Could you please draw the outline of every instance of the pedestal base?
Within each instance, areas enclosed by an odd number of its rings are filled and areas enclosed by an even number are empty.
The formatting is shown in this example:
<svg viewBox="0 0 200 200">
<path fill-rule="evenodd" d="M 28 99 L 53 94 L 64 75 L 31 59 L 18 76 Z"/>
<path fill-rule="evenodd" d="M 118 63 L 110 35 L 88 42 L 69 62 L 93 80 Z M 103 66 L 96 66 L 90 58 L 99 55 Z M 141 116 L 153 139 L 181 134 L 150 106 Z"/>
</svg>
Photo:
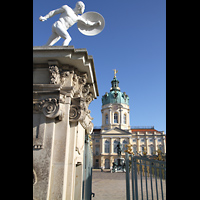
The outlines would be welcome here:
<svg viewBox="0 0 200 200">
<path fill-rule="evenodd" d="M 126 172 L 125 165 L 125 159 L 123 158 L 118 158 L 117 161 L 117 163 L 113 162 L 113 166 L 111 171 L 112 173 L 117 172 Z"/>
</svg>

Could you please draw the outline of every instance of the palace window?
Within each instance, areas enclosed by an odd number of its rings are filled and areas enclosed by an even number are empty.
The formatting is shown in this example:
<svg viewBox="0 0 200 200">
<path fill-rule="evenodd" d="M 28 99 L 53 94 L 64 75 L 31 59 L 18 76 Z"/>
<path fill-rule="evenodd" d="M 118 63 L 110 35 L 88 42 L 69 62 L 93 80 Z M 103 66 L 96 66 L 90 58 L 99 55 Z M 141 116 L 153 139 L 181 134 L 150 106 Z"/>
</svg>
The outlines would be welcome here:
<svg viewBox="0 0 200 200">
<path fill-rule="evenodd" d="M 100 151 L 99 146 L 96 146 L 95 150 L 96 148 L 96 155 L 99 155 L 99 149 Z"/>
<path fill-rule="evenodd" d="M 153 155 L 154 149 L 153 145 L 152 147 L 151 145 L 149 149 L 150 150 L 150 154 Z"/>
<path fill-rule="evenodd" d="M 116 140 L 114 140 L 113 151 L 115 153 L 117 153 L 117 149 L 118 141 Z"/>
<path fill-rule="evenodd" d="M 105 142 L 105 153 L 110 153 L 110 143 L 107 139 Z"/>
<path fill-rule="evenodd" d="M 125 140 L 124 139 L 122 144 L 123 146 L 122 151 L 125 152 L 123 151 L 127 149 L 128 148 L 124 146 L 129 143 Z"/>
<path fill-rule="evenodd" d="M 105 117 L 105 124 L 108 124 L 108 114 L 106 114 Z"/>
<path fill-rule="evenodd" d="M 118 114 L 116 113 L 114 113 L 114 123 L 118 123 Z"/>
<path fill-rule="evenodd" d="M 157 138 L 157 141 L 160 142 L 161 142 L 161 138 Z"/>
<path fill-rule="evenodd" d="M 163 147 L 164 146 L 160 145 L 158 147 L 161 151 L 162 153 L 163 151 Z"/>
<path fill-rule="evenodd" d="M 136 138 L 133 138 L 132 141 L 135 142 L 136 142 Z"/>
</svg>

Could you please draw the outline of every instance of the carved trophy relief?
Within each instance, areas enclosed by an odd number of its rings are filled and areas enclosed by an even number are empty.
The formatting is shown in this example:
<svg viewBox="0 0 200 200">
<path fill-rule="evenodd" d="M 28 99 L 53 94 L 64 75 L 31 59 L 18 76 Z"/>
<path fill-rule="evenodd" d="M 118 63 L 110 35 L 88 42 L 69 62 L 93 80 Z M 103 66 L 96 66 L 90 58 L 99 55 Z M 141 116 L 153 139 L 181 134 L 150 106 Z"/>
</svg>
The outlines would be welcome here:
<svg viewBox="0 0 200 200">
<path fill-rule="evenodd" d="M 74 97 L 82 97 L 83 95 L 83 90 L 85 85 L 87 81 L 87 73 L 79 73 L 79 75 L 76 75 L 74 78 L 75 82 L 74 83 L 74 90 L 73 88 L 74 92 Z"/>
<path fill-rule="evenodd" d="M 59 68 L 58 67 L 54 65 L 50 65 L 49 67 L 50 77 L 50 84 L 60 84 L 60 77 Z"/>
<path fill-rule="evenodd" d="M 84 97 L 88 95 L 90 87 L 90 84 L 88 83 L 84 85 L 82 91 Z"/>
<path fill-rule="evenodd" d="M 61 78 L 61 86 L 73 86 L 73 80 L 74 74 L 74 70 L 63 70 L 62 68 L 60 76 Z"/>
<path fill-rule="evenodd" d="M 90 91 L 89 93 L 86 97 L 86 101 L 88 105 L 92 102 L 93 99 L 93 95 Z"/>
</svg>

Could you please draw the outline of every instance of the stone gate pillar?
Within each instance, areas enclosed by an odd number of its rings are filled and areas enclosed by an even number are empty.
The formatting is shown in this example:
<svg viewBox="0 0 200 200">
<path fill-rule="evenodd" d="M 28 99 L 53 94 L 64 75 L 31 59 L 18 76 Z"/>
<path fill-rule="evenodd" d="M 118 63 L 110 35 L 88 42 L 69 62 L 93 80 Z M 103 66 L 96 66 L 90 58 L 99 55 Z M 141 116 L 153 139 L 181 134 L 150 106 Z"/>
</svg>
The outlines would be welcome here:
<svg viewBox="0 0 200 200">
<path fill-rule="evenodd" d="M 82 185 L 83 158 L 85 134 L 90 134 L 93 129 L 92 118 L 88 109 L 89 104 L 99 95 L 98 90 L 94 65 L 92 56 L 89 56 L 86 49 L 76 49 L 72 46 L 65 47 L 63 46 L 53 46 L 49 47 L 33 47 L 33 199 L 38 200 L 75 200 L 81 200 Z"/>
</svg>

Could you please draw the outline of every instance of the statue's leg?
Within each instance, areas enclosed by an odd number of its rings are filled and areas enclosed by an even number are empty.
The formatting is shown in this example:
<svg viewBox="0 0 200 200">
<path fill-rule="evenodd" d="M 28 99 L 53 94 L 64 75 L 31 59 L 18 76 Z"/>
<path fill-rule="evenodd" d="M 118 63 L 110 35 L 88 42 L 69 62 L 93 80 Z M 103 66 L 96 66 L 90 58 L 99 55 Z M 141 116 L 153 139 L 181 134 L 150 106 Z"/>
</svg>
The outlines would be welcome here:
<svg viewBox="0 0 200 200">
<path fill-rule="evenodd" d="M 72 39 L 69 34 L 67 31 L 67 33 L 68 35 L 66 39 L 64 40 L 63 45 L 64 46 L 68 46 L 70 42 Z"/>
<path fill-rule="evenodd" d="M 58 22 L 56 26 L 55 31 L 57 34 L 58 35 L 64 39 L 63 46 L 68 46 L 69 44 L 72 39 L 67 31 L 68 30 L 64 30 L 66 29 L 62 26 L 61 22 Z"/>
<path fill-rule="evenodd" d="M 44 45 L 47 46 L 51 46 L 55 44 L 61 37 L 58 35 L 56 34 L 58 33 L 52 32 L 52 34 L 49 38 L 46 44 Z"/>
</svg>

